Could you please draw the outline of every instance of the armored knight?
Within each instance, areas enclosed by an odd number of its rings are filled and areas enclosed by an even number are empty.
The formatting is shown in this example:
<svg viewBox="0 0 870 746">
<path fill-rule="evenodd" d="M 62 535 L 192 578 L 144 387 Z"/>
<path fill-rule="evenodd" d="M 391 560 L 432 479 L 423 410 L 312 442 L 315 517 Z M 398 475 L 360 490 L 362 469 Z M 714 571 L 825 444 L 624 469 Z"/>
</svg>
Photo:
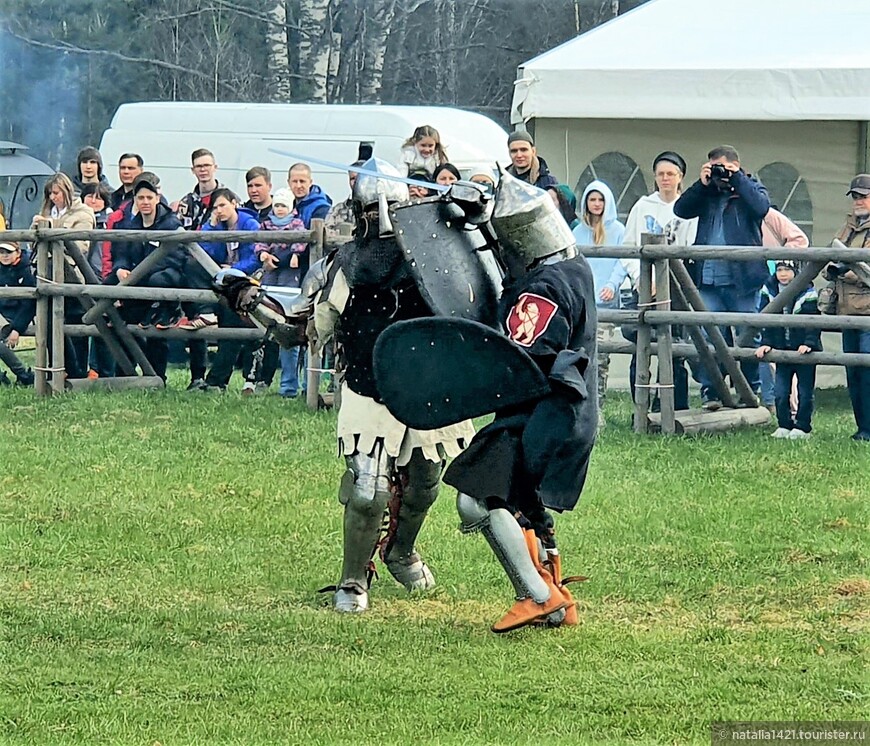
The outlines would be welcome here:
<svg viewBox="0 0 870 746">
<path fill-rule="evenodd" d="M 491 629 L 499 634 L 531 624 L 566 625 L 577 624 L 576 606 L 566 583 L 574 579 L 563 579 L 551 512 L 573 510 L 583 488 L 597 428 L 596 309 L 592 275 L 587 261 L 577 253 L 573 235 L 547 193 L 503 173 L 497 189 L 489 225 L 494 235 L 494 249 L 506 271 L 496 317 L 506 337 L 483 325 L 463 319 L 436 319 L 405 322 L 386 332 L 377 345 L 375 360 L 379 386 L 389 407 L 403 420 L 416 425 L 445 424 L 460 418 L 496 412 L 493 422 L 478 432 L 469 446 L 445 471 L 444 482 L 458 488 L 457 504 L 463 533 L 481 532 L 513 585 L 517 602 Z M 420 378 L 425 397 L 400 386 L 405 366 L 429 370 L 438 367 L 438 357 L 474 361 L 451 381 L 449 370 L 439 370 L 437 379 Z M 436 352 L 421 340 L 438 340 Z"/>
<path fill-rule="evenodd" d="M 433 315 L 423 298 L 392 230 L 388 213 L 391 205 L 409 201 L 407 184 L 377 178 L 380 173 L 399 175 L 389 163 L 373 158 L 364 165 L 353 187 L 353 204 L 356 220 L 355 240 L 337 250 L 328 273 L 329 280 L 314 311 L 318 344 L 324 344 L 334 335 L 342 357 L 343 377 L 337 432 L 339 448 L 348 466 L 340 482 L 339 497 L 344 509 L 344 539 L 342 572 L 334 594 L 334 608 L 342 612 L 358 612 L 366 610 L 374 558 L 380 542 L 382 560 L 393 577 L 409 591 L 430 589 L 436 581 L 414 546 L 427 512 L 437 497 L 440 478 L 447 457 L 457 456 L 475 433 L 468 420 L 440 429 L 422 431 L 409 428 L 395 419 L 381 402 L 373 371 L 372 354 L 378 336 L 389 326 L 402 320 Z M 381 536 L 386 513 L 389 527 L 385 537 Z"/>
</svg>

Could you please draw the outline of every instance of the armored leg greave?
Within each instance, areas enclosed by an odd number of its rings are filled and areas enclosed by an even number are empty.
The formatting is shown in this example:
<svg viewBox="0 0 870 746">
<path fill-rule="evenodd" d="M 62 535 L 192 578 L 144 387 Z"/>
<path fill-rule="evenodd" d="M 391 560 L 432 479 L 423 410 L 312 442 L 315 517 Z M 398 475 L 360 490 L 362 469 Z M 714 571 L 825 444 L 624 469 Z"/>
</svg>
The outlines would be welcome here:
<svg viewBox="0 0 870 746">
<path fill-rule="evenodd" d="M 457 508 L 462 522 L 460 528 L 463 533 L 481 532 L 513 585 L 517 600 L 530 598 L 537 603 L 545 603 L 551 594 L 551 590 L 538 572 L 529 554 L 523 532 L 513 515 L 504 508 L 489 510 L 484 502 L 460 492 L 457 498 Z"/>
<path fill-rule="evenodd" d="M 340 611 L 362 611 L 367 607 L 368 569 L 378 540 L 384 514 L 391 495 L 389 478 L 392 463 L 379 443 L 370 455 L 357 454 L 346 458 L 347 470 L 341 480 L 339 498 L 345 508 L 344 527 L 343 568 L 335 599 L 335 608 Z"/>
<path fill-rule="evenodd" d="M 407 466 L 400 471 L 400 502 L 395 519 L 395 526 L 384 556 L 385 564 L 393 576 L 410 591 L 430 589 L 434 584 L 434 579 L 428 568 L 415 550 L 415 543 L 429 509 L 437 497 L 443 464 L 431 462 L 425 458 L 420 450 L 415 450 Z"/>
</svg>

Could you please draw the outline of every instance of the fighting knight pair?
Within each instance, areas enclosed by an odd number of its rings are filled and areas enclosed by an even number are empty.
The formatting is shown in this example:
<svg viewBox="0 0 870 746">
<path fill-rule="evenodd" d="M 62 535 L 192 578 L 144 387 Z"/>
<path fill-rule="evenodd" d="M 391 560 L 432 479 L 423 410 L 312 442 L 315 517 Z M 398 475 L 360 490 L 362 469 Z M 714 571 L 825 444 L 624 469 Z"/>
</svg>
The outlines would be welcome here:
<svg viewBox="0 0 870 746">
<path fill-rule="evenodd" d="M 563 578 L 552 513 L 574 509 L 583 487 L 597 427 L 595 305 L 590 267 L 577 251 L 572 234 L 547 193 L 503 173 L 494 199 L 475 185 L 459 182 L 440 195 L 412 201 L 393 167 L 373 158 L 361 168 L 353 190 L 356 236 L 313 268 L 298 302 L 282 302 L 278 295 L 231 273 L 218 276 L 215 287 L 239 310 L 264 320 L 283 344 L 299 340 L 312 306 L 318 345 L 334 337 L 343 368 L 337 438 L 347 466 L 338 493 L 344 509 L 344 552 L 341 576 L 334 590 L 334 608 L 347 613 L 365 611 L 377 553 L 391 574 L 409 591 L 426 590 L 434 586 L 434 575 L 416 550 L 416 539 L 442 479 L 457 489 L 462 532 L 481 532 L 513 585 L 517 602 L 491 629 L 504 632 L 531 624 L 567 625 L 577 623 L 576 606 Z M 470 419 L 495 412 L 495 419 L 475 435 Z"/>
</svg>

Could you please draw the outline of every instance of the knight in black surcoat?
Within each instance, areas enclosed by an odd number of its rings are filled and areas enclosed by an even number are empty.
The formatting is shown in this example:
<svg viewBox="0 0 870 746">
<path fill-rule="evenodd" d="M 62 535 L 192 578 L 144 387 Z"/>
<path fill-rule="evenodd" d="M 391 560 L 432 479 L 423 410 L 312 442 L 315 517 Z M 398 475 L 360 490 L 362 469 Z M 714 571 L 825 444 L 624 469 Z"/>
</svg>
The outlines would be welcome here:
<svg viewBox="0 0 870 746">
<path fill-rule="evenodd" d="M 516 604 L 491 629 L 504 632 L 537 622 L 553 625 L 577 623 L 576 605 L 564 584 L 552 513 L 573 510 L 583 489 L 597 428 L 596 306 L 591 270 L 585 259 L 578 254 L 572 233 L 546 193 L 504 174 L 497 189 L 491 224 L 498 241 L 497 253 L 507 271 L 498 315 L 509 338 L 529 354 L 549 382 L 549 391 L 540 397 L 497 412 L 493 422 L 478 432 L 470 446 L 451 463 L 443 480 L 459 490 L 457 503 L 464 532 L 482 532 L 515 588 Z"/>
</svg>

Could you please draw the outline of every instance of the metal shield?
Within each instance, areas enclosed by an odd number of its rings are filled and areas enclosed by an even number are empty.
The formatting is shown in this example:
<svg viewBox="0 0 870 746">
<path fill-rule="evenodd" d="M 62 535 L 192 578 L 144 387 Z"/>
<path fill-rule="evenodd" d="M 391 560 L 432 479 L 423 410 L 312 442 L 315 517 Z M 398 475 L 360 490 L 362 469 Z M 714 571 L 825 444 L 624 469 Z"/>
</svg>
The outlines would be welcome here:
<svg viewBox="0 0 870 746">
<path fill-rule="evenodd" d="M 502 275 L 499 266 L 482 233 L 477 229 L 466 230 L 466 218 L 457 205 L 436 197 L 392 207 L 390 214 L 396 239 L 404 254 L 413 277 L 424 300 L 436 316 L 470 319 L 497 329 L 498 323 L 495 314 L 501 289 Z"/>
<path fill-rule="evenodd" d="M 438 428 L 539 398 L 551 390 L 545 375 L 528 354 L 502 334 L 480 323 L 463 319 L 434 317 L 397 322 L 380 334 L 374 348 L 374 370 L 378 392 L 385 405 L 397 419 L 412 428 L 425 430 Z"/>
</svg>

